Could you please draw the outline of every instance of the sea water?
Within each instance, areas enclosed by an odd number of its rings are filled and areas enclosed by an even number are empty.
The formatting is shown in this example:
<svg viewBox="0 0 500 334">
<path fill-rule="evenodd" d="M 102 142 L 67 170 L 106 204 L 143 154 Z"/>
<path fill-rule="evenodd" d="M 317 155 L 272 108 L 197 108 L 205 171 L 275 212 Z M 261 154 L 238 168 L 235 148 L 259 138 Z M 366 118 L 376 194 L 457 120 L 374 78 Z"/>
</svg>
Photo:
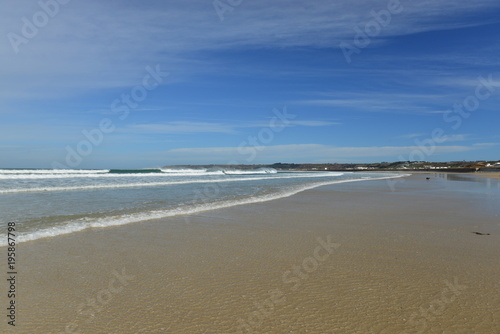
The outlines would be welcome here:
<svg viewBox="0 0 500 334">
<path fill-rule="evenodd" d="M 400 177 L 401 174 L 378 173 L 304 172 L 281 172 L 268 168 L 245 170 L 218 168 L 181 169 L 177 168 L 163 169 L 118 170 L 64 170 L 42 169 L 0 169 L 0 230 L 6 230 L 7 222 L 16 222 L 17 238 L 18 242 L 33 240 L 77 232 L 89 228 L 107 227 L 194 213 L 237 205 L 261 202 L 286 197 L 318 186 L 343 182 L 363 181 L 374 179 Z M 0 246 L 5 246 L 6 240 L 0 240 Z"/>
</svg>

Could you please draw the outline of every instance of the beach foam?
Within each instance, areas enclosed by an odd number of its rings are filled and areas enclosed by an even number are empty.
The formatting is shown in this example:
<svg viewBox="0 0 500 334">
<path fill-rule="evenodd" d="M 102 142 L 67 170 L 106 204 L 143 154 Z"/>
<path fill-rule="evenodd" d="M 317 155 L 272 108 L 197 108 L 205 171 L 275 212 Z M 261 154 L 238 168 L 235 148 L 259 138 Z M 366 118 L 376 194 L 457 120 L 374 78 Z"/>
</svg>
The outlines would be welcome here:
<svg viewBox="0 0 500 334">
<path fill-rule="evenodd" d="M 150 169 L 128 170 L 120 170 L 116 169 L 108 170 L 39 170 L 32 169 L 16 170 L 0 169 L 0 179 L 12 180 L 13 179 L 49 179 L 72 178 L 116 178 L 139 177 L 172 176 L 200 176 L 223 175 L 241 175 L 264 174 L 276 174 L 277 170 L 270 168 L 261 168 L 253 170 L 245 170 L 217 168 L 211 169 Z"/>
<path fill-rule="evenodd" d="M 194 214 L 201 212 L 231 207 L 233 206 L 264 202 L 288 197 L 307 190 L 322 186 L 343 183 L 365 181 L 369 179 L 359 179 L 337 180 L 326 181 L 297 186 L 293 186 L 285 190 L 271 194 L 257 196 L 234 200 L 226 200 L 215 202 L 183 206 L 175 209 L 163 210 L 157 210 L 132 214 L 106 217 L 93 219 L 89 218 L 80 219 L 75 221 L 70 221 L 61 226 L 46 228 L 41 229 L 32 233 L 22 234 L 18 235 L 18 242 L 24 242 L 82 231 L 91 228 L 100 228 L 116 226 L 169 217 Z M 404 177 L 406 174 L 401 175 L 378 177 L 374 177 L 368 180 L 379 180 Z M 6 246 L 6 240 L 1 240 L 0 246 Z"/>
<path fill-rule="evenodd" d="M 100 184 L 77 186 L 56 187 L 58 186 L 44 187 L 24 188 L 6 189 L 0 190 L 0 194 L 7 194 L 33 192 L 47 192 L 70 191 L 88 190 L 109 189 L 132 188 L 165 186 L 176 185 L 208 183 L 231 182 L 260 181 L 258 180 L 281 179 L 304 178 L 336 177 L 342 175 L 345 173 L 312 173 L 307 175 L 303 174 L 260 177 L 234 178 L 203 179 L 199 180 L 170 181 L 160 182 L 141 182 L 118 184 Z M 224 174 L 212 174 L 215 175 L 246 175 L 244 174 Z M 115 174 L 121 176 L 126 176 L 131 174 Z M 176 176 L 190 176 L 188 175 L 182 174 Z M 103 174 L 107 176 L 109 175 L 116 176 L 113 174 Z M 150 174 L 140 175 L 143 176 L 152 175 Z M 53 177 L 58 179 L 58 175 Z M 268 173 L 259 173 L 263 175 Z"/>
</svg>

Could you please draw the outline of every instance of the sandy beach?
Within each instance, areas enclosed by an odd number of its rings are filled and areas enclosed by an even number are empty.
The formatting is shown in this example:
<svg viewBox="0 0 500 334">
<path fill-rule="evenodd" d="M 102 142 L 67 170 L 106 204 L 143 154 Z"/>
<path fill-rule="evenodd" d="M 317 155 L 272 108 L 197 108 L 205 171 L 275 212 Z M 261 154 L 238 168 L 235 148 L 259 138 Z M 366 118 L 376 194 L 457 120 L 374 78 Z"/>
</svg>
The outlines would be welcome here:
<svg viewBox="0 0 500 334">
<path fill-rule="evenodd" d="M 431 175 L 416 174 L 405 179 L 348 183 L 319 187 L 284 199 L 205 212 L 201 214 L 86 231 L 19 244 L 17 249 L 19 266 L 17 325 L 13 328 L 4 321 L 0 326 L 1 333 L 286 333 L 389 334 L 396 333 L 485 334 L 500 333 L 500 286 L 499 278 L 500 230 L 498 201 L 500 182 L 471 176 Z M 6 305 L 6 298 L 2 292 L 2 304 Z M 3 260 L 0 270 L 7 271 Z"/>
</svg>

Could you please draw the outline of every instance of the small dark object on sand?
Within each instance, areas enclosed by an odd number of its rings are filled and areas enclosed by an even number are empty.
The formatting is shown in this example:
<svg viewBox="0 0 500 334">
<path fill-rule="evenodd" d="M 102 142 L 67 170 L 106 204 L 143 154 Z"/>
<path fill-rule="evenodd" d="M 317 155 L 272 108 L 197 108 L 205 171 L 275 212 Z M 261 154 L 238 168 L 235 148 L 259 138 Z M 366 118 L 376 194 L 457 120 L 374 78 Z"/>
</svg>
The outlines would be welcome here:
<svg viewBox="0 0 500 334">
<path fill-rule="evenodd" d="M 470 232 L 478 235 L 490 235 L 490 233 L 486 233 L 476 232 Z"/>
<path fill-rule="evenodd" d="M 430 180 L 430 178 L 428 177 L 426 177 L 426 180 Z"/>
</svg>

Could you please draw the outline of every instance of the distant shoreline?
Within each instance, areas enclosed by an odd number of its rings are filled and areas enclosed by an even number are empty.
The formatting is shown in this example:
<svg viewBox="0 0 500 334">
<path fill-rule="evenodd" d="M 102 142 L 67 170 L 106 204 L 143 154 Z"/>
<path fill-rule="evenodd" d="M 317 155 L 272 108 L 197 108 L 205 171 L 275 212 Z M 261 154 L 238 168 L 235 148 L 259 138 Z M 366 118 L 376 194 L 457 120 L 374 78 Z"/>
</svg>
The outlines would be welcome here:
<svg viewBox="0 0 500 334">
<path fill-rule="evenodd" d="M 405 172 L 451 172 L 462 173 L 489 172 L 500 172 L 500 167 L 493 162 L 475 162 L 471 161 L 457 162 L 435 162 L 420 162 L 366 163 L 287 163 L 261 164 L 198 164 L 176 165 L 166 165 L 161 168 L 188 168 L 192 169 L 203 168 L 234 168 L 241 169 L 272 168 L 281 171 L 324 171 L 347 172 L 369 172 L 373 171 L 384 172 L 392 172 L 396 171 Z"/>
<path fill-rule="evenodd" d="M 289 171 L 334 172 L 372 172 L 395 173 L 449 173 L 464 174 L 495 179 L 500 180 L 500 167 L 490 167 L 474 168 L 470 167 L 462 168 L 421 168 L 417 169 L 393 168 L 376 168 L 371 167 L 367 168 L 357 164 L 353 164 L 348 168 L 339 168 L 332 164 L 283 164 L 235 165 L 217 165 L 181 165 L 165 166 L 162 168 L 212 168 L 217 167 L 230 168 L 234 168 L 243 170 L 261 168 L 273 168 L 279 171 Z"/>
<path fill-rule="evenodd" d="M 465 171 L 461 172 L 446 170 L 397 170 L 391 171 L 377 170 L 373 170 L 369 172 L 389 172 L 398 173 L 421 174 L 433 174 L 437 173 L 456 174 L 464 174 L 477 177 L 489 178 L 491 179 L 500 180 L 500 170 L 476 171 L 478 172 L 472 171 Z"/>
</svg>

